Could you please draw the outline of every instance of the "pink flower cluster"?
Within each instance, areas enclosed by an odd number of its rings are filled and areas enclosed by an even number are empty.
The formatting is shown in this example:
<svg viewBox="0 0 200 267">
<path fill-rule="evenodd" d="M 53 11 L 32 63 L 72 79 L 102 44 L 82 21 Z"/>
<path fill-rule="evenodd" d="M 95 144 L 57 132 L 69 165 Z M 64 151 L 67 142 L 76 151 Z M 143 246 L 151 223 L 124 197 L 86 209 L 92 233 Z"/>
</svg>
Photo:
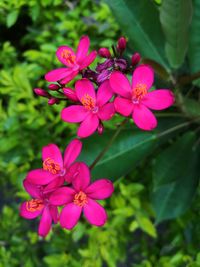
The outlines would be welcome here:
<svg viewBox="0 0 200 267">
<path fill-rule="evenodd" d="M 52 222 L 56 224 L 60 222 L 61 227 L 71 230 L 77 223 L 80 217 L 82 212 L 90 224 L 98 226 L 103 226 L 107 220 L 107 215 L 105 209 L 95 200 L 101 200 L 110 197 L 114 190 L 113 183 L 109 180 L 104 178 L 91 183 L 91 177 L 89 168 L 84 162 L 75 162 L 80 153 L 82 148 L 81 140 L 75 139 L 70 142 L 65 151 L 63 159 L 59 149 L 54 143 L 44 147 L 42 151 L 43 168 L 30 171 L 27 175 L 23 183 L 25 189 L 33 199 L 31 199 L 22 203 L 20 209 L 20 215 L 27 219 L 33 219 L 41 215 L 38 231 L 38 235 L 45 237 L 49 232 L 51 230 Z M 59 206 L 63 207 L 60 213 L 57 211 Z"/>
</svg>

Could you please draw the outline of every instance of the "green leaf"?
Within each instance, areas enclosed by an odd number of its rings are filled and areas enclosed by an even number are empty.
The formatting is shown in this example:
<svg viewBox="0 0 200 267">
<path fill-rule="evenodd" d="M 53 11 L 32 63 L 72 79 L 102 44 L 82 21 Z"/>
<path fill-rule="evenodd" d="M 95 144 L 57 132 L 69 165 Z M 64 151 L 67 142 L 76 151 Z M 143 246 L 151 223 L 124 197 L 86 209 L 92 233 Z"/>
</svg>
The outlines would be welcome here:
<svg viewBox="0 0 200 267">
<path fill-rule="evenodd" d="M 96 178 L 106 177 L 112 179 L 117 179 L 125 175 L 134 169 L 137 164 L 143 159 L 151 152 L 155 145 L 155 135 L 148 133 L 142 133 L 132 129 L 128 130 L 122 130 L 109 149 L 103 157 L 97 164 L 93 170 L 92 169 L 93 178 L 98 179 Z M 114 131 L 112 130 L 104 133 L 102 136 L 94 135 L 86 140 L 84 140 L 83 150 L 79 159 L 84 161 L 90 165 L 101 151 L 106 146 L 110 139 L 113 135 Z"/>
<path fill-rule="evenodd" d="M 155 226 L 153 224 L 148 218 L 141 216 L 137 216 L 136 218 L 139 226 L 143 231 L 147 233 L 151 236 L 155 238 L 156 238 L 157 235 Z"/>
<path fill-rule="evenodd" d="M 192 0 L 163 0 L 160 11 L 160 19 L 166 39 L 166 47 L 165 45 L 166 52 L 170 65 L 174 68 L 178 68 L 184 61 L 185 56 L 188 48 L 189 38 L 189 26 L 191 21 L 192 15 Z"/>
<path fill-rule="evenodd" d="M 125 33 L 128 38 L 128 42 L 132 49 L 139 51 L 141 53 L 142 57 L 146 57 L 154 60 L 158 62 L 166 68 L 168 68 L 164 53 L 164 38 L 161 27 L 159 19 L 159 13 L 157 8 L 154 3 L 148 0 L 105 0 L 112 10 L 117 20 L 121 26 L 122 31 Z M 153 24 L 153 29 L 151 28 Z"/>
<path fill-rule="evenodd" d="M 196 190 L 197 185 L 199 180 L 198 163 L 198 152 L 193 150 L 193 146 L 195 141 L 195 136 L 193 132 L 188 132 L 169 147 L 158 155 L 159 156 L 155 159 L 155 163 L 153 169 L 153 177 L 154 183 L 152 196 L 152 200 L 156 215 L 157 223 L 167 219 L 175 218 L 183 213 L 189 206 Z"/>
<path fill-rule="evenodd" d="M 200 7 L 200 0 L 193 0 L 194 10 L 194 12 L 190 29 L 190 38 L 188 55 L 191 72 L 192 73 L 194 73 L 200 71 L 200 33 L 199 35 L 200 29 L 200 11 L 199 13 Z M 200 79 L 198 80 L 199 82 L 200 80 Z"/>
<path fill-rule="evenodd" d="M 199 101 L 197 101 L 191 98 L 186 98 L 186 97 L 183 99 L 186 112 L 189 116 L 196 117 L 194 118 L 200 117 L 200 105 Z"/>
<path fill-rule="evenodd" d="M 17 20 L 19 14 L 19 10 L 13 10 L 13 11 L 9 13 L 6 19 L 7 28 L 8 27 L 10 27 L 14 25 Z"/>
</svg>

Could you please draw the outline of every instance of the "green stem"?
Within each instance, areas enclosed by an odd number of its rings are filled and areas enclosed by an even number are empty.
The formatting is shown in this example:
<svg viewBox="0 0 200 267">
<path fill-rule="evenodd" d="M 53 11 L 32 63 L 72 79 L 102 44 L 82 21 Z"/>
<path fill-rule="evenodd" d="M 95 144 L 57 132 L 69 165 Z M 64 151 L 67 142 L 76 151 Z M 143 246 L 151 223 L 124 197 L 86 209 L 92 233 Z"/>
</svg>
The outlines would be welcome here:
<svg viewBox="0 0 200 267">
<path fill-rule="evenodd" d="M 118 128 L 108 143 L 95 159 L 91 165 L 90 166 L 90 170 L 92 170 L 98 162 L 104 155 L 113 143 L 116 138 L 119 134 L 122 129 L 127 121 L 128 121 L 127 117 L 125 120 L 123 120 Z"/>
</svg>

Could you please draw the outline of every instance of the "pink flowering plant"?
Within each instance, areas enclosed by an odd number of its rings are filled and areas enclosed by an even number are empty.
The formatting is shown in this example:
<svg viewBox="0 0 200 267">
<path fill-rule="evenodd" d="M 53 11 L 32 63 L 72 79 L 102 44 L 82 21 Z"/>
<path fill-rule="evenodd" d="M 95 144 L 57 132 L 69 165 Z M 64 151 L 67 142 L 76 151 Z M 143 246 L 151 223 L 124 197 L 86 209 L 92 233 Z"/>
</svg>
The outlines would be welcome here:
<svg viewBox="0 0 200 267">
<path fill-rule="evenodd" d="M 115 187 L 111 181 L 114 177 L 105 177 L 91 182 L 91 172 L 104 156 L 127 122 L 132 120 L 139 131 L 148 132 L 153 130 L 158 126 L 156 115 L 151 111 L 158 111 L 168 109 L 174 104 L 175 98 L 173 92 L 167 88 L 158 89 L 154 88 L 154 71 L 153 67 L 145 63 L 138 52 L 134 53 L 129 59 L 123 54 L 126 50 L 127 39 L 123 37 L 119 38 L 116 46 L 112 46 L 112 51 L 104 47 L 100 48 L 98 52 L 94 51 L 89 52 L 90 46 L 90 40 L 88 36 L 83 36 L 80 40 L 76 51 L 65 45 L 58 47 L 56 55 L 60 63 L 66 66 L 49 71 L 45 76 L 45 80 L 50 83 L 47 90 L 35 87 L 34 91 L 37 95 L 47 98 L 49 105 L 59 104 L 62 100 L 66 106 L 60 110 L 61 121 L 72 124 L 78 124 L 77 137 L 72 140 L 66 148 L 63 156 L 57 145 L 49 144 L 42 148 L 42 168 L 29 171 L 24 181 L 24 187 L 32 199 L 22 203 L 20 209 L 20 215 L 28 220 L 41 216 L 38 232 L 39 235 L 45 237 L 52 228 L 52 223 L 59 224 L 63 228 L 70 230 L 75 227 L 82 213 L 89 223 L 96 226 L 103 226 L 108 218 L 105 208 L 98 202 L 112 196 Z M 99 140 L 103 138 L 105 122 L 111 120 L 115 116 L 124 118 L 107 144 L 97 156 L 88 164 L 83 154 L 81 158 L 82 144 L 81 138 L 85 139 L 97 132 Z M 101 168 L 97 177 L 101 177 Z M 96 60 L 97 64 L 92 63 Z M 109 175 L 109 166 L 107 168 Z"/>
</svg>

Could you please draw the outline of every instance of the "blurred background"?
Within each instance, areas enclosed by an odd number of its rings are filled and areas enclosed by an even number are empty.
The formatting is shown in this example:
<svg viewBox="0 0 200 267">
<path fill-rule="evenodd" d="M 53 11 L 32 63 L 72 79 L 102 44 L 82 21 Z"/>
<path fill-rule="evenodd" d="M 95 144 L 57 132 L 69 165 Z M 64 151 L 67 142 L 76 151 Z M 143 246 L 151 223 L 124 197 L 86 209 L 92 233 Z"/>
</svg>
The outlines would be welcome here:
<svg viewBox="0 0 200 267">
<path fill-rule="evenodd" d="M 200 197 L 197 178 L 193 184 L 194 190 L 190 190 L 191 201 L 183 197 L 188 194 L 183 191 L 180 198 L 178 194 L 181 187 L 181 181 L 174 186 L 174 180 L 172 186 L 174 191 L 170 198 L 179 199 L 181 203 L 186 202 L 184 207 L 177 206 L 177 213 L 173 210 L 176 205 L 175 201 L 169 204 L 167 214 L 156 219 L 155 210 L 159 212 L 161 201 L 166 192 L 161 190 L 151 201 L 155 183 L 154 177 L 161 176 L 165 170 L 170 178 L 175 167 L 179 166 L 177 177 L 184 176 L 187 172 L 187 181 L 193 179 L 192 169 L 196 171 L 196 165 L 187 171 L 182 170 L 191 155 L 186 152 L 190 144 L 190 138 L 184 139 L 167 154 L 162 155 L 163 151 L 177 140 L 177 136 L 167 135 L 164 141 L 160 140 L 158 148 L 139 146 L 140 156 L 131 165 L 129 173 L 115 181 L 115 192 L 111 198 L 105 202 L 109 217 L 108 223 L 102 228 L 92 227 L 83 219 L 73 231 L 62 230 L 59 226 L 54 226 L 53 230 L 45 240 L 37 236 L 38 219 L 27 221 L 19 216 L 19 204 L 30 196 L 23 189 L 22 182 L 28 170 L 41 167 L 41 150 L 43 146 L 53 142 L 60 146 L 63 152 L 69 140 L 76 134 L 76 125 L 63 123 L 60 119 L 60 111 L 65 104 L 48 106 L 46 99 L 34 95 L 33 88 L 38 87 L 45 88 L 46 84 L 43 78 L 45 73 L 52 69 L 61 66 L 54 55 L 58 46 L 65 44 L 75 49 L 82 35 L 89 35 L 91 42 L 91 49 L 98 49 L 102 47 L 111 47 L 121 35 L 125 35 L 130 40 L 129 49 L 127 55 L 131 55 L 141 44 L 134 31 L 137 26 L 133 20 L 125 25 L 119 21 L 126 21 L 126 16 L 130 16 L 127 10 L 134 9 L 133 2 L 129 1 L 115 1 L 121 4 L 115 6 L 114 1 L 90 0 L 73 1 L 53 0 L 0 0 L 0 154 L 0 267 L 61 267 L 65 266 L 74 267 L 151 267 L 200 267 Z M 161 119 L 158 131 L 167 131 L 167 126 L 174 127 L 182 123 L 189 127 L 191 140 L 195 138 L 194 133 L 199 137 L 198 125 L 189 124 L 199 110 L 198 104 L 191 102 L 186 115 L 184 110 L 180 110 L 179 115 L 174 115 Z M 150 17 L 147 29 L 154 37 L 157 27 L 155 18 L 148 5 L 156 9 L 160 9 L 161 1 L 142 0 L 140 4 L 134 6 L 138 14 L 147 12 Z M 165 69 L 172 68 L 175 73 L 187 74 L 188 66 L 186 59 L 178 70 L 173 66 Z M 117 117 L 106 126 L 112 130 L 121 119 Z M 170 85 L 157 76 L 157 85 Z M 164 164 L 176 157 L 173 167 Z M 145 51 L 140 51 L 146 57 L 149 51 L 147 46 Z M 183 132 L 177 132 L 180 136 L 189 130 L 183 127 Z M 192 188 L 188 184 L 184 183 L 183 188 Z M 120 17 L 119 7 L 125 13 Z M 189 90 L 191 87 L 184 87 L 185 92 Z M 197 99 L 199 92 L 192 95 Z M 196 83 L 192 89 L 199 87 Z M 122 2 L 127 5 L 125 10 Z M 187 141 L 188 147 L 183 147 Z M 193 203 L 189 209 L 189 202 Z M 175 155 L 178 149 L 180 154 Z M 200 6 L 199 1 L 194 2 Z M 134 33 L 129 33 L 132 28 Z M 141 140 L 147 136 L 141 136 Z M 155 197 L 158 201 L 155 205 Z"/>
</svg>

